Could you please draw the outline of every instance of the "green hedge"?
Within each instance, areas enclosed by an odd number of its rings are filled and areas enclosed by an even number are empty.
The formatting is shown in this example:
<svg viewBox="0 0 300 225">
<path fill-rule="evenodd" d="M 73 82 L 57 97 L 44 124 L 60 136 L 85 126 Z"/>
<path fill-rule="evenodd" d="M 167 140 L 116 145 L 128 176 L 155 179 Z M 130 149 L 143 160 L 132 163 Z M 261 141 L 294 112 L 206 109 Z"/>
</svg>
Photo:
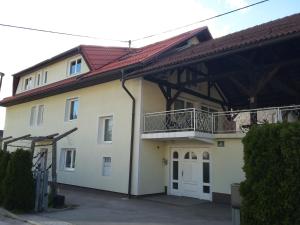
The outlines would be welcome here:
<svg viewBox="0 0 300 225">
<path fill-rule="evenodd" d="M 0 204 L 1 206 L 4 200 L 4 196 L 3 191 L 4 180 L 6 175 L 7 166 L 10 158 L 10 154 L 9 152 L 0 150 Z"/>
<path fill-rule="evenodd" d="M 3 189 L 4 199 L 3 204 L 5 208 L 9 210 L 22 211 L 28 211 L 34 208 L 34 182 L 32 172 L 32 157 L 30 151 L 26 151 L 19 149 L 11 154 L 10 160 L 7 167 L 6 174 L 4 181 Z"/>
<path fill-rule="evenodd" d="M 293 225 L 300 224 L 300 123 L 283 123 L 281 124 L 269 124 L 252 127 L 243 140 L 244 146 L 244 159 L 245 163 L 243 168 L 246 175 L 246 180 L 241 183 L 240 191 L 243 198 L 241 212 L 241 221 L 243 225 Z"/>
</svg>

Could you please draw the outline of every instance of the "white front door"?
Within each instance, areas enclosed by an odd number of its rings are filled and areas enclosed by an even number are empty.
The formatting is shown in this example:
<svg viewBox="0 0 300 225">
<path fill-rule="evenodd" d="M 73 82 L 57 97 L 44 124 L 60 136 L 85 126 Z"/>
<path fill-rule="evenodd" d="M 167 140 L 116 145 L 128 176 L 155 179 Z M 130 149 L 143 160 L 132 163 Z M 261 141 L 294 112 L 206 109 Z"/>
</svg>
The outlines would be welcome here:
<svg viewBox="0 0 300 225">
<path fill-rule="evenodd" d="M 170 192 L 174 195 L 191 197 L 208 200 L 211 200 L 210 174 L 210 156 L 207 149 L 181 149 L 177 148 L 171 150 L 171 174 Z"/>
</svg>

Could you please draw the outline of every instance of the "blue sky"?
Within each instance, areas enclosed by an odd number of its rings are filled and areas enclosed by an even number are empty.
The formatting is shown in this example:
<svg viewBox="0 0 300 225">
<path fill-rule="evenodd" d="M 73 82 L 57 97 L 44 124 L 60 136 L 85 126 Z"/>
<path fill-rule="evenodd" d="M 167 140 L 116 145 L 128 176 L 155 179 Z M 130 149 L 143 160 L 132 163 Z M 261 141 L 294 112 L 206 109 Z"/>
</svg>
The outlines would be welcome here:
<svg viewBox="0 0 300 225">
<path fill-rule="evenodd" d="M 295 14 L 300 12 L 300 0 L 271 0 L 269 1 L 252 7 L 252 8 L 231 14 L 215 19 L 218 24 L 223 24 L 224 26 L 228 25 L 230 26 L 229 31 L 232 32 L 238 31 L 246 28 L 260 24 L 266 22 L 289 15 Z M 197 0 L 201 3 L 206 5 L 210 8 L 212 8 L 221 13 L 232 9 L 226 0 Z M 237 2 L 243 2 L 249 4 L 257 2 L 259 0 L 246 0 L 244 1 L 234 1 Z"/>
<path fill-rule="evenodd" d="M 256 2 L 257 0 L 133 0 L 71 0 L 42 0 L 12 0 L 1 2 L 0 23 L 66 32 L 86 35 L 125 40 L 133 39 L 188 24 Z M 124 43 L 84 38 L 75 38 L 64 36 L 0 27 L 0 71 L 6 74 L 0 95 L 0 99 L 11 95 L 12 83 L 11 75 L 37 63 L 81 44 L 86 44 L 118 46 L 124 46 Z M 149 39 L 133 43 L 134 48 L 158 41 L 201 26 L 208 26 L 213 36 L 217 37 L 292 14 L 300 13 L 300 0 L 270 0 L 270 1 L 239 12 L 228 15 L 203 23 L 195 25 Z M 0 129 L 4 128 L 5 109 L 0 107 Z"/>
</svg>

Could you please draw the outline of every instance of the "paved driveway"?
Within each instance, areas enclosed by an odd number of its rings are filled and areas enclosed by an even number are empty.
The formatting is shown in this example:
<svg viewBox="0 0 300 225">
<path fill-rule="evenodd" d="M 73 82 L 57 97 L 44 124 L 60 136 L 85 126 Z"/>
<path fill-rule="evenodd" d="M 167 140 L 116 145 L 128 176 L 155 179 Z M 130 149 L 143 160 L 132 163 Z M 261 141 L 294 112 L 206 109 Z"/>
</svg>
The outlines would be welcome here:
<svg viewBox="0 0 300 225">
<path fill-rule="evenodd" d="M 195 225 L 231 225 L 231 212 L 229 206 L 209 203 L 201 201 L 189 200 L 185 198 L 174 198 L 165 196 L 157 197 L 152 197 L 133 199 L 128 200 L 122 196 L 115 194 L 103 192 L 88 192 L 76 190 L 60 191 L 66 196 L 67 204 L 77 205 L 75 209 L 56 212 L 43 213 L 31 219 L 37 220 L 39 219 L 44 220 L 63 221 L 69 223 L 80 225 L 99 225 L 106 224 L 110 225 L 117 224 L 127 225 L 131 224 L 164 225 L 170 224 Z"/>
</svg>

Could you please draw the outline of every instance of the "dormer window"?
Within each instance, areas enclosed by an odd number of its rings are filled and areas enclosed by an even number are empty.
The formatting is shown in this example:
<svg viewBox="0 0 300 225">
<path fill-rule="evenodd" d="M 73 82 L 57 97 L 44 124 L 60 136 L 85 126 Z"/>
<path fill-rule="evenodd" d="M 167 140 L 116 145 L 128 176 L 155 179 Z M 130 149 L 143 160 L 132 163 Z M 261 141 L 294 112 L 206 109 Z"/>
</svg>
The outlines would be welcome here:
<svg viewBox="0 0 300 225">
<path fill-rule="evenodd" d="M 78 59 L 74 60 L 70 62 L 69 75 L 72 75 L 77 74 L 81 72 L 81 65 L 82 61 L 81 59 Z"/>
<path fill-rule="evenodd" d="M 32 88 L 32 81 L 33 83 L 32 77 L 28 77 L 30 78 L 26 78 L 24 84 L 24 90 L 28 90 Z"/>
</svg>

